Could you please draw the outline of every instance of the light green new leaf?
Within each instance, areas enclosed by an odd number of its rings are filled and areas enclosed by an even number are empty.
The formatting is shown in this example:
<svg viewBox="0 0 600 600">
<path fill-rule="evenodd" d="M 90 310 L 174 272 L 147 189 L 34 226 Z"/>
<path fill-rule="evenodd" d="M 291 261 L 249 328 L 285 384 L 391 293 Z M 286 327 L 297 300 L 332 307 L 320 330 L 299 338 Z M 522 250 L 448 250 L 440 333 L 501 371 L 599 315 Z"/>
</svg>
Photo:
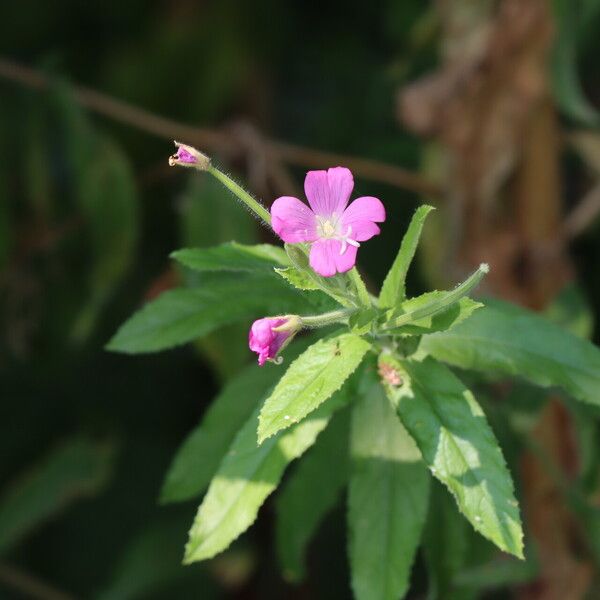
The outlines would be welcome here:
<svg viewBox="0 0 600 600">
<path fill-rule="evenodd" d="M 357 298 L 361 306 L 368 308 L 372 306 L 371 298 L 364 282 L 361 276 L 356 267 L 354 267 L 348 272 L 348 276 Z"/>
<path fill-rule="evenodd" d="M 296 582 L 304 579 L 304 556 L 309 542 L 326 513 L 334 507 L 347 480 L 348 474 L 348 440 L 349 412 L 344 410 L 334 417 L 325 431 L 320 435 L 315 444 L 301 461 L 277 498 L 277 519 L 276 528 L 277 550 L 284 576 L 287 580 Z"/>
<path fill-rule="evenodd" d="M 265 402 L 260 413 L 258 432 L 258 443 L 263 443 L 265 439 L 299 421 L 314 410 L 342 386 L 344 382 L 357 368 L 370 347 L 369 343 L 358 336 L 350 333 L 345 333 L 321 340 L 309 348 L 297 359 L 292 363 L 275 388 L 272 394 Z"/>
<path fill-rule="evenodd" d="M 276 268 L 275 272 L 288 282 L 288 283 L 299 290 L 308 291 L 320 290 L 319 286 L 304 272 L 295 267 L 290 267 L 286 268 Z"/>
<path fill-rule="evenodd" d="M 222 462 L 199 509 L 191 529 L 184 559 L 185 564 L 213 557 L 226 548 L 253 523 L 263 502 L 276 488 L 287 465 L 310 447 L 318 435 L 327 425 L 331 416 L 346 400 L 344 394 L 338 393 L 305 420 L 287 431 L 277 434 L 258 447 L 256 441 L 256 430 L 258 418 L 258 408 L 239 432 Z"/>
<path fill-rule="evenodd" d="M 427 205 L 422 205 L 417 210 L 413 216 L 406 233 L 401 243 L 400 249 L 394 262 L 384 281 L 379 298 L 379 303 L 382 308 L 391 308 L 402 302 L 406 297 L 405 281 L 408 270 L 416 251 L 424 223 L 427 216 L 435 207 Z"/>
<path fill-rule="evenodd" d="M 419 450 L 398 419 L 379 382 L 368 377 L 362 384 L 360 401 L 353 406 L 351 437 L 351 452 L 352 462 L 348 504 L 349 548 L 352 586 L 356 600 L 396 600 L 404 596 L 408 588 L 411 568 L 420 540 L 427 512 L 430 477 L 421 459 Z"/>
<path fill-rule="evenodd" d="M 410 360 L 398 361 L 390 355 L 380 355 L 380 371 L 387 374 L 394 373 L 398 378 L 395 382 L 388 376 L 386 390 L 404 425 L 416 442 L 433 475 L 446 485 L 454 496 L 459 508 L 475 529 L 502 549 L 523 558 L 522 530 L 517 502 L 514 496 L 513 483 L 496 439 L 480 407 L 471 393 L 449 369 L 430 357 L 420 362 Z"/>
<path fill-rule="evenodd" d="M 388 330 L 393 330 L 422 321 L 426 323 L 428 319 L 432 319 L 438 315 L 445 313 L 477 287 L 481 280 L 489 271 L 489 265 L 482 264 L 467 279 L 450 291 L 432 292 L 410 300 L 393 309 L 388 310 L 386 314 L 386 326 Z M 467 317 L 477 306 L 466 302 L 463 306 L 467 312 Z M 441 323 L 446 319 L 440 319 Z"/>
<path fill-rule="evenodd" d="M 466 369 L 523 377 L 540 386 L 560 386 L 577 399 L 600 406 L 600 350 L 588 341 L 578 338 L 561 328 L 527 310 L 499 301 L 486 301 L 486 306 L 476 312 L 467 320 L 449 331 L 425 336 L 421 340 L 420 350 L 450 364 Z"/>
<path fill-rule="evenodd" d="M 230 242 L 215 247 L 205 248 L 190 248 L 178 250 L 172 253 L 171 257 L 183 265 L 197 271 L 243 271 L 265 273 L 272 272 L 275 267 L 288 266 L 290 262 L 285 251 L 281 248 L 267 244 L 255 245 L 246 245 Z"/>
<path fill-rule="evenodd" d="M 484 305 L 467 297 L 463 298 L 439 312 L 422 317 L 403 325 L 390 329 L 389 333 L 400 335 L 419 335 L 448 330 L 469 317 L 472 313 Z M 435 302 L 444 299 L 448 292 L 433 291 L 408 300 L 401 305 L 403 311 L 407 314 L 417 315 L 418 311 L 431 305 Z"/>
<path fill-rule="evenodd" d="M 348 319 L 348 324 L 351 331 L 356 334 L 361 335 L 368 333 L 371 331 L 375 323 L 380 318 L 380 312 L 375 308 L 374 307 L 367 309 L 358 311 L 352 314 Z"/>
<path fill-rule="evenodd" d="M 69 503 L 81 497 L 92 495 L 106 483 L 112 464 L 112 447 L 97 443 L 85 438 L 73 438 L 48 453 L 43 461 L 5 490 L 0 499 L 0 552 L 5 552 L 16 542 L 42 522 L 61 510 Z"/>
<path fill-rule="evenodd" d="M 118 331 L 106 347 L 110 350 L 128 353 L 138 353 L 158 351 L 189 342 L 214 330 L 221 326 L 241 320 L 272 314 L 300 313 L 311 307 L 300 294 L 270 275 L 254 276 L 239 274 L 234 278 L 217 279 L 197 288 L 180 288 L 166 292 L 134 314 Z"/>
</svg>

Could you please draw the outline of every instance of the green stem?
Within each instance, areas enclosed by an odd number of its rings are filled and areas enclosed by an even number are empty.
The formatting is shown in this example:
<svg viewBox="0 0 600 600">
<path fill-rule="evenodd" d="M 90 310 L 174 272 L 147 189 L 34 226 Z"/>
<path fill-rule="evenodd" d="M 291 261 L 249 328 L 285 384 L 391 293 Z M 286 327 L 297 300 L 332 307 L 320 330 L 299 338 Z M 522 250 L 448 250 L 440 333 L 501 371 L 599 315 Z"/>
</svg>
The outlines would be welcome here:
<svg viewBox="0 0 600 600">
<path fill-rule="evenodd" d="M 357 311 L 355 309 L 339 309 L 318 315 L 312 316 L 301 316 L 300 319 L 302 326 L 309 328 L 317 328 L 340 322 L 345 323 L 350 315 Z"/>
<path fill-rule="evenodd" d="M 206 170 L 224 185 L 241 201 L 253 212 L 270 226 L 271 226 L 271 216 L 267 209 L 238 184 L 227 175 L 212 165 L 210 165 Z"/>
</svg>

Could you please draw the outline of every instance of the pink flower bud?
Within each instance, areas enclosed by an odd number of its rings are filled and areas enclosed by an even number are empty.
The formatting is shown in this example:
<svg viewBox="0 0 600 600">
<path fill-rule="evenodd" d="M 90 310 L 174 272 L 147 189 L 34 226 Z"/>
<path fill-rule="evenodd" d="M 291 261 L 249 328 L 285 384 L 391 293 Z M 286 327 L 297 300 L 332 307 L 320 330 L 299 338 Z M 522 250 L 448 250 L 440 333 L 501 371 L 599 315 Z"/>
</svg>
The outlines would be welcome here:
<svg viewBox="0 0 600 600">
<path fill-rule="evenodd" d="M 294 316 L 285 316 L 281 317 L 270 317 L 259 319 L 252 324 L 249 334 L 249 346 L 251 350 L 258 353 L 258 364 L 262 366 L 268 361 L 274 361 L 280 351 L 290 341 L 300 328 L 300 321 L 298 317 Z"/>
<path fill-rule="evenodd" d="M 169 165 L 174 166 L 176 165 L 195 168 L 199 170 L 206 170 L 210 165 L 210 159 L 191 146 L 174 141 L 178 151 L 169 158 Z"/>
</svg>

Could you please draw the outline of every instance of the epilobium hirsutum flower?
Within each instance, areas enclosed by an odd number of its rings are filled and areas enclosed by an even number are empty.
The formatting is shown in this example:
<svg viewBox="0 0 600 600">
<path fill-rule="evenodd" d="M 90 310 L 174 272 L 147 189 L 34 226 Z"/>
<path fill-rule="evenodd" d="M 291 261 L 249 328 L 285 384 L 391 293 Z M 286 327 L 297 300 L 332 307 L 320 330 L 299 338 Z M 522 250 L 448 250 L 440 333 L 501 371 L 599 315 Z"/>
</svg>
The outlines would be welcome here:
<svg viewBox="0 0 600 600">
<path fill-rule="evenodd" d="M 289 316 L 263 318 L 254 322 L 249 333 L 249 346 L 251 350 L 258 353 L 258 362 L 259 366 L 263 366 L 266 361 L 274 361 L 279 353 L 291 340 L 301 327 L 300 319 L 294 315 Z"/>
<path fill-rule="evenodd" d="M 357 250 L 361 242 L 365 241 L 381 232 L 376 223 L 385 221 L 385 208 L 379 199 L 367 196 L 358 198 L 348 206 L 348 202 L 353 188 L 353 177 L 349 169 L 342 167 L 337 167 L 327 170 L 309 171 L 306 176 L 304 187 L 310 208 L 297 198 L 285 196 L 276 199 L 271 208 L 272 226 L 276 233 L 287 243 L 310 242 L 311 246 L 309 259 L 311 267 L 322 276 L 327 277 L 350 270 L 355 265 Z"/>
<path fill-rule="evenodd" d="M 177 165 L 187 167 L 195 168 L 204 171 L 210 166 L 210 159 L 206 156 L 191 146 L 179 143 L 180 142 L 174 141 L 178 151 L 169 157 L 169 165 L 173 166 Z"/>
</svg>

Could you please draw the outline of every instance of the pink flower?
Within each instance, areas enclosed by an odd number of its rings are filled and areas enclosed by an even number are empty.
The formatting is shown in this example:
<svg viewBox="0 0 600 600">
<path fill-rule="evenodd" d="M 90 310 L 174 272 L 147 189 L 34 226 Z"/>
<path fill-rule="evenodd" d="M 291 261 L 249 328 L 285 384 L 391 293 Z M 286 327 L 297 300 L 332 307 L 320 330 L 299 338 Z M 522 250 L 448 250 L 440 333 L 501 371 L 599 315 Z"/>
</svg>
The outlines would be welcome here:
<svg viewBox="0 0 600 600">
<path fill-rule="evenodd" d="M 266 361 L 275 359 L 280 350 L 287 344 L 300 328 L 299 318 L 295 316 L 287 316 L 285 317 L 270 317 L 259 319 L 252 324 L 249 334 L 249 346 L 251 350 L 258 353 L 258 365 L 263 366 Z"/>
<path fill-rule="evenodd" d="M 355 265 L 357 250 L 361 243 L 380 233 L 380 229 L 375 223 L 385 221 L 385 209 L 380 200 L 374 197 L 367 196 L 358 198 L 348 206 L 348 202 L 353 188 L 353 177 L 349 169 L 342 167 L 335 167 L 328 170 L 308 171 L 305 180 L 305 192 L 310 208 L 297 198 L 284 196 L 276 199 L 271 208 L 272 226 L 275 232 L 287 243 L 296 243 L 307 242 L 311 243 L 310 256 L 310 265 L 316 272 L 325 277 L 348 271 Z"/>
</svg>

